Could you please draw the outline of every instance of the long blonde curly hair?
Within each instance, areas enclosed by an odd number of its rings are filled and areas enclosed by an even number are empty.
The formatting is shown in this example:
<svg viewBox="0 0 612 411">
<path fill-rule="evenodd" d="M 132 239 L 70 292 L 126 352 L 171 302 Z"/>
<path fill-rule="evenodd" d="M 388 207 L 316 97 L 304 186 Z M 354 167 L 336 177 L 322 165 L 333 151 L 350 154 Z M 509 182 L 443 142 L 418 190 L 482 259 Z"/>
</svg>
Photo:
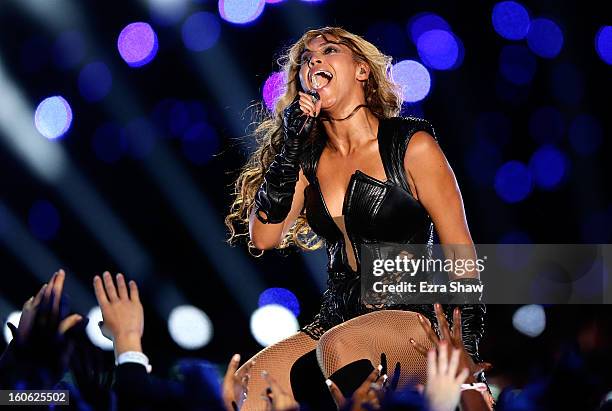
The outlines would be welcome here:
<svg viewBox="0 0 612 411">
<path fill-rule="evenodd" d="M 277 61 L 285 76 L 286 82 L 283 95 L 279 97 L 272 113 L 261 102 L 256 105 L 256 128 L 250 135 L 256 139 L 257 148 L 243 167 L 234 185 L 234 200 L 225 219 L 225 223 L 229 230 L 230 236 L 227 241 L 231 244 L 243 236 L 248 236 L 249 217 L 255 205 L 254 200 L 256 193 L 263 181 L 264 174 L 283 144 L 282 112 L 294 99 L 301 89 L 299 76 L 301 55 L 310 41 L 321 34 L 327 41 L 333 41 L 325 36 L 330 35 L 336 37 L 340 43 L 352 50 L 354 60 L 366 63 L 371 68 L 368 80 L 363 83 L 366 103 L 371 112 L 380 119 L 398 116 L 401 109 L 401 87 L 392 81 L 391 68 L 392 58 L 384 54 L 375 46 L 360 36 L 351 33 L 339 27 L 325 27 L 307 31 L 296 43 L 287 48 L 282 56 Z M 306 250 L 313 250 L 319 248 L 323 242 L 311 231 L 303 212 L 276 248 L 279 249 L 294 245 Z M 310 135 L 309 143 L 327 138 L 318 118 Z M 250 250 L 255 248 L 249 239 L 248 244 Z"/>
</svg>

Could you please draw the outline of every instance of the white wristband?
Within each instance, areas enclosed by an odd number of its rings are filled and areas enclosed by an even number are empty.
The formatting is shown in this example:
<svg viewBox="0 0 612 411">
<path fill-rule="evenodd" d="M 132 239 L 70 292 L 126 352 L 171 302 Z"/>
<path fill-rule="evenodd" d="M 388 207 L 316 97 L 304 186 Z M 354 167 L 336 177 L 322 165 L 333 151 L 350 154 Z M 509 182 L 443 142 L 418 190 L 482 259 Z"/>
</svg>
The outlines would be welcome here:
<svg viewBox="0 0 612 411">
<path fill-rule="evenodd" d="M 144 353 L 135 351 L 127 351 L 120 354 L 116 359 L 115 364 L 118 365 L 125 363 L 137 363 L 142 365 L 147 369 L 147 373 L 151 373 L 152 367 L 149 363 L 149 359 Z"/>
</svg>

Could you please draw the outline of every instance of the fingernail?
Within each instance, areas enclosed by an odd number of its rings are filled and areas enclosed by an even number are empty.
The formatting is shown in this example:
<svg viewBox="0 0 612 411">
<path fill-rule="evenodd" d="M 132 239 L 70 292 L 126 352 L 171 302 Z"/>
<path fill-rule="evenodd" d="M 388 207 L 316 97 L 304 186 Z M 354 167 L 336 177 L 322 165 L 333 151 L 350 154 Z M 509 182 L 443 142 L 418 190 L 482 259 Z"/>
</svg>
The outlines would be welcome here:
<svg viewBox="0 0 612 411">
<path fill-rule="evenodd" d="M 329 379 L 326 379 L 325 382 L 328 387 L 331 387 L 332 383 L 333 382 Z"/>
<path fill-rule="evenodd" d="M 377 366 L 379 373 L 381 371 L 383 367 L 382 364 L 379 364 L 378 367 Z"/>
<path fill-rule="evenodd" d="M 240 355 L 238 354 L 234 354 L 232 358 L 233 361 L 238 362 L 240 361 Z"/>
<path fill-rule="evenodd" d="M 266 377 L 268 374 L 269 373 L 265 370 L 264 369 L 261 373 L 262 378 L 263 377 Z"/>
<path fill-rule="evenodd" d="M 386 382 L 387 378 L 388 380 L 388 375 L 386 374 L 384 374 L 383 377 L 383 382 Z"/>
<path fill-rule="evenodd" d="M 410 343 L 414 344 L 415 342 L 416 341 L 412 338 L 409 339 Z"/>
<path fill-rule="evenodd" d="M 418 317 L 419 321 L 423 321 L 423 318 L 421 314 L 417 314 L 417 319 Z"/>
</svg>

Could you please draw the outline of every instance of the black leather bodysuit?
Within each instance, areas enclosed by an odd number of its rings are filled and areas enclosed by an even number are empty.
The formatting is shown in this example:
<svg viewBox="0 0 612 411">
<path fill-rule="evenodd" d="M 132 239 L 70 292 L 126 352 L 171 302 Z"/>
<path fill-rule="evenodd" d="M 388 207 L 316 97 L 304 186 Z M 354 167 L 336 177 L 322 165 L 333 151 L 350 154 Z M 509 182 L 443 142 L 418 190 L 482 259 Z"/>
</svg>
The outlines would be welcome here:
<svg viewBox="0 0 612 411">
<path fill-rule="evenodd" d="M 404 171 L 404 156 L 410 138 L 415 132 L 423 130 L 435 137 L 432 126 L 421 118 L 398 118 L 380 119 L 378 134 L 378 145 L 387 180 L 383 182 L 358 170 L 352 175 L 344 200 L 342 212 L 348 237 L 351 242 L 358 270 L 353 270 L 349 264 L 345 244 L 344 235 L 328 211 L 316 175 L 317 165 L 324 147 L 324 142 L 315 143 L 303 154 L 302 167 L 309 184 L 305 190 L 305 205 L 307 221 L 314 232 L 325 241 L 328 257 L 328 287 L 323 296 L 321 309 L 312 322 L 301 329 L 314 339 L 319 339 L 324 332 L 336 325 L 355 317 L 379 309 L 362 304 L 360 278 L 361 244 L 383 242 L 405 244 L 433 244 L 433 224 L 429 215 L 421 203 L 412 196 Z M 415 305 L 401 304 L 384 307 L 387 309 L 400 309 L 419 312 L 429 318 L 432 324 L 436 323 L 433 305 Z"/>
</svg>

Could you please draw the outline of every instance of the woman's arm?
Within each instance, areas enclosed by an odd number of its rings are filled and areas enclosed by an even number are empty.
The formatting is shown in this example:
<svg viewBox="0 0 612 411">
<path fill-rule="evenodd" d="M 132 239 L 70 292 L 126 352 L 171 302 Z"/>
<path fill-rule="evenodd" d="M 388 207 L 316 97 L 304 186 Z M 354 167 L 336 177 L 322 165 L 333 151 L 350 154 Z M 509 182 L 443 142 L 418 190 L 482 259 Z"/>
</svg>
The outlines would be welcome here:
<svg viewBox="0 0 612 411">
<path fill-rule="evenodd" d="M 293 225 L 300 214 L 304 204 L 304 190 L 308 183 L 301 169 L 299 173 L 299 178 L 296 184 L 295 191 L 292 202 L 290 212 L 283 222 L 276 224 L 264 224 L 256 217 L 254 208 L 249 218 L 249 230 L 250 238 L 256 248 L 263 250 L 271 249 L 279 245 L 286 234 Z"/>
</svg>

